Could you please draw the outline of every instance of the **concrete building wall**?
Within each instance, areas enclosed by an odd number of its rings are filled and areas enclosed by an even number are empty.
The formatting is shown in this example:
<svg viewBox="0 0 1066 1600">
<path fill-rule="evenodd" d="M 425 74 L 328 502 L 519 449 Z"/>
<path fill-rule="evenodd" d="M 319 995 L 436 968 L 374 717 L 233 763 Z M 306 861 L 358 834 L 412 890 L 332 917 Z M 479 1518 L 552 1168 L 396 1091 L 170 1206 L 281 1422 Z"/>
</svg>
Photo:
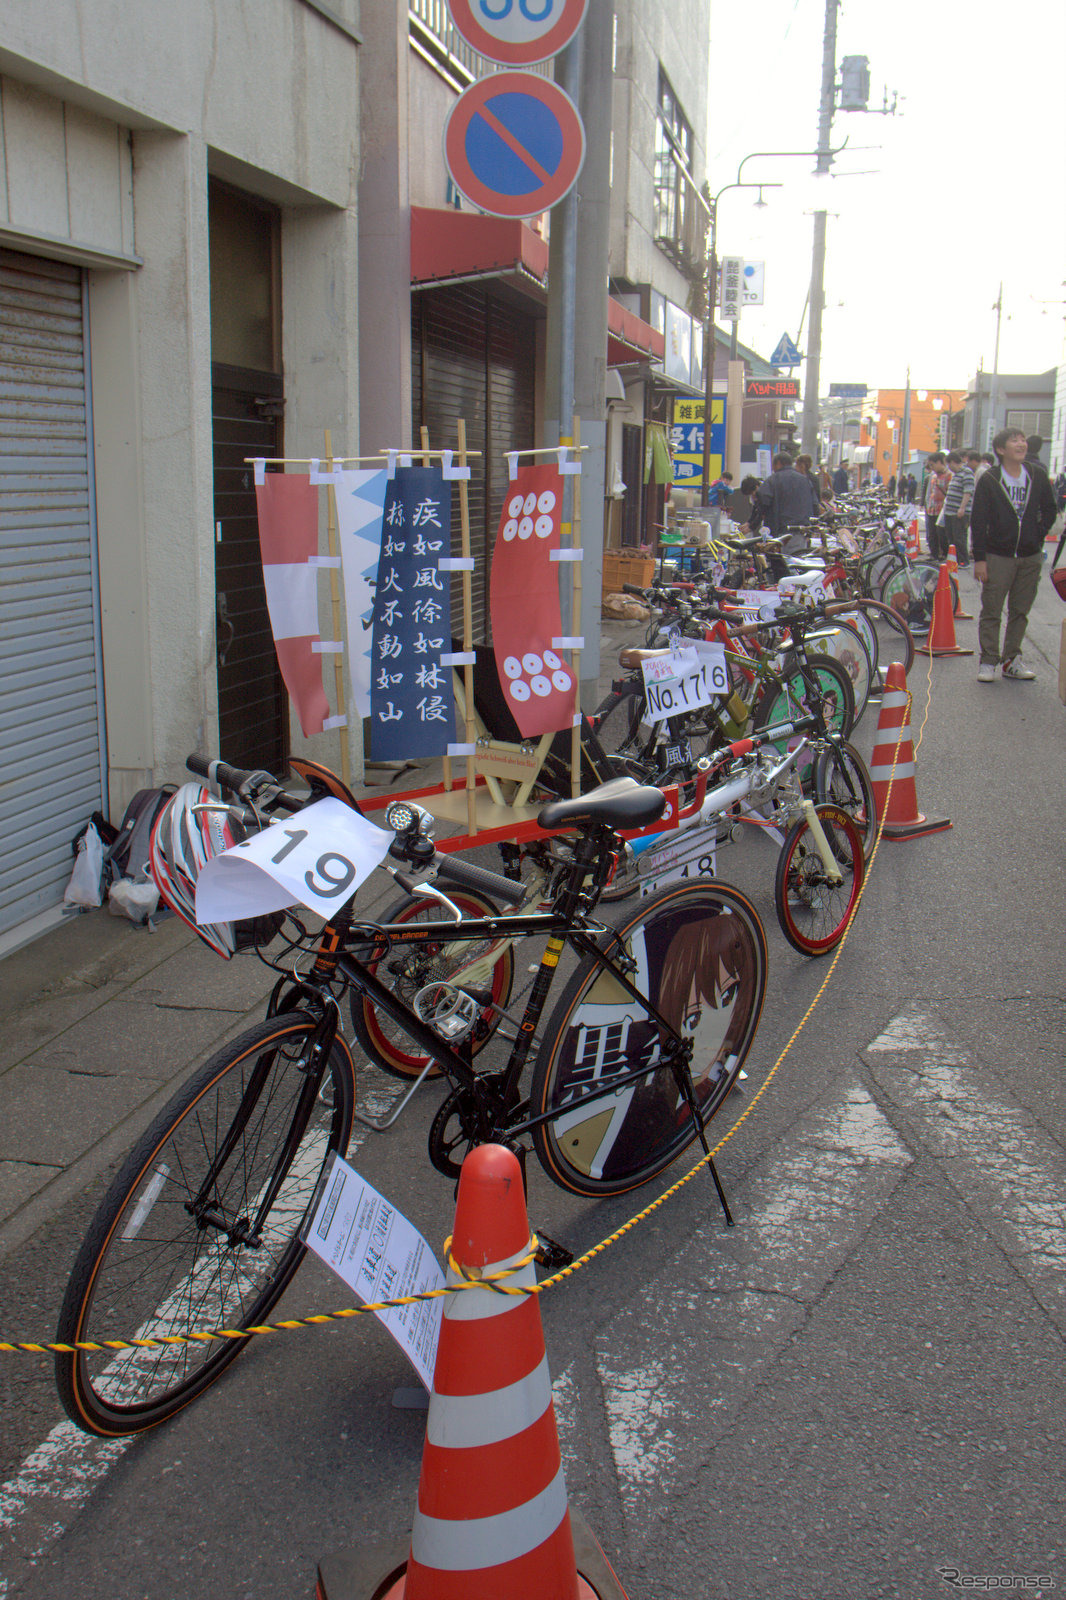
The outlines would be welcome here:
<svg viewBox="0 0 1066 1600">
<path fill-rule="evenodd" d="M 0 49 L 3 127 L 0 241 L 33 253 L 77 260 L 89 269 L 101 603 L 112 812 L 120 811 L 133 789 L 180 772 L 186 752 L 216 741 L 208 187 L 209 173 L 282 207 L 282 341 L 286 389 L 285 448 L 290 457 L 322 456 L 327 427 L 337 454 L 358 449 L 356 198 L 359 170 L 359 57 L 354 0 L 200 0 L 8 0 Z M 336 743 L 319 737 L 313 748 L 320 760 L 337 760 Z"/>
</svg>

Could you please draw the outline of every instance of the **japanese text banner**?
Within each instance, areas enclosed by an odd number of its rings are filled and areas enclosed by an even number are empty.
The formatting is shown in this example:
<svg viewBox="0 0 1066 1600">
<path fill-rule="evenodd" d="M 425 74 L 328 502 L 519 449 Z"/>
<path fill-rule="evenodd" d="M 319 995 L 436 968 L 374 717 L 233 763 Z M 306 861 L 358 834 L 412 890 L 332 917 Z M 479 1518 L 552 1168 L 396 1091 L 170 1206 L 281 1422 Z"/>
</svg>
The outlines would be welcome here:
<svg viewBox="0 0 1066 1600">
<path fill-rule="evenodd" d="M 372 632 L 371 754 L 377 761 L 443 755 L 454 736 L 454 708 L 450 670 L 440 667 L 441 653 L 450 651 L 450 574 L 439 565 L 450 558 L 451 493 L 439 467 L 399 468 L 386 490 Z"/>
<path fill-rule="evenodd" d="M 521 466 L 510 486 L 503 507 L 490 576 L 490 610 L 497 670 L 505 701 L 524 739 L 572 726 L 575 699 L 573 671 L 551 643 L 561 634 L 558 564 L 550 558 L 559 549 L 562 506 L 562 479 L 555 465 Z"/>
<path fill-rule="evenodd" d="M 305 738 L 321 732 L 330 710 L 322 682 L 321 655 L 313 653 L 313 644 L 319 641 L 317 569 L 309 564 L 318 550 L 318 491 L 306 476 L 269 473 L 255 486 L 260 543 L 268 611 L 282 678 L 296 709 Z"/>
<path fill-rule="evenodd" d="M 383 504 L 388 478 L 384 469 L 337 472 L 334 480 L 348 632 L 348 657 L 353 701 L 358 715 L 365 718 L 371 714 L 371 689 L 373 672 L 372 633 L 374 590 L 381 550 Z"/>
</svg>

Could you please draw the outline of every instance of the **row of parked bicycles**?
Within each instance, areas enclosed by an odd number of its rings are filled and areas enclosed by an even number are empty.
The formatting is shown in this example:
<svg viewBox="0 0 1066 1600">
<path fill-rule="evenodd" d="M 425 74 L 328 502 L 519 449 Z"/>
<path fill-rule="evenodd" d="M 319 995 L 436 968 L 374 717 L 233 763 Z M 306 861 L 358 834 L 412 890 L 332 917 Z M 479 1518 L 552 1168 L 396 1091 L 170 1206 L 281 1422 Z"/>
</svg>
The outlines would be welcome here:
<svg viewBox="0 0 1066 1600">
<path fill-rule="evenodd" d="M 698 1141 L 725 1207 L 705 1130 L 738 1082 L 760 1020 L 767 979 L 767 936 L 751 900 L 717 875 L 719 850 L 752 828 L 778 845 L 774 902 L 781 929 L 796 949 L 816 957 L 839 943 L 859 894 L 878 825 L 870 776 L 849 735 L 891 659 L 910 665 L 915 642 L 893 600 L 824 597 L 841 584 L 828 557 L 820 578 L 738 599 L 720 583 L 660 584 L 644 595 L 657 613 L 648 645 L 622 652 L 620 679 L 581 732 L 593 786 L 579 796 L 545 794 L 537 838 L 501 846 L 501 872 L 437 851 L 432 817 L 413 800 L 398 797 L 384 812 L 391 839 L 383 865 L 398 890 L 396 903 L 370 918 L 343 892 L 324 921 L 294 908 L 232 929 L 224 948 L 252 948 L 277 974 L 262 1021 L 229 1042 L 194 1073 L 148 1128 L 117 1172 L 75 1260 L 58 1327 L 57 1384 L 67 1413 L 84 1430 L 109 1437 L 157 1425 L 201 1394 L 232 1362 L 290 1284 L 304 1254 L 303 1233 L 334 1155 L 346 1151 L 355 1121 L 383 1133 L 423 1086 L 439 1080 L 427 1142 L 433 1168 L 453 1180 L 472 1146 L 494 1141 L 536 1158 L 551 1181 L 582 1197 L 613 1196 L 649 1183 Z M 216 851 L 279 823 L 280 859 L 307 830 L 285 824 L 324 798 L 360 810 L 348 787 L 322 766 L 294 758 L 290 780 L 192 755 L 187 764 L 200 781 L 183 785 L 158 816 L 151 862 L 165 899 L 191 922 L 198 877 Z M 716 692 L 691 710 L 659 717 L 649 703 L 687 651 L 716 658 Z M 371 1120 L 357 1106 L 357 1061 L 401 1081 L 390 1113 Z M 743 540 L 728 555 L 744 577 L 755 547 Z M 334 848 L 324 880 L 348 887 Z M 558 1265 L 567 1252 L 544 1241 L 540 1260 Z M 238 1331 L 222 1339 L 199 1336 L 218 1327 Z"/>
</svg>

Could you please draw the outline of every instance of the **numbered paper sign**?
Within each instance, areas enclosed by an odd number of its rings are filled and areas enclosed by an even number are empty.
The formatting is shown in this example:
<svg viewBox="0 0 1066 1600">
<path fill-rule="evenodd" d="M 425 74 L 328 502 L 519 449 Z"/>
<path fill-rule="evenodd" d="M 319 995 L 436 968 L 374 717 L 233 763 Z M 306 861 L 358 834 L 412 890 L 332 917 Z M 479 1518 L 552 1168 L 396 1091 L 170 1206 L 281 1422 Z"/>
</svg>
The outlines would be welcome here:
<svg viewBox="0 0 1066 1600">
<path fill-rule="evenodd" d="M 299 903 L 327 918 L 343 906 L 384 858 L 394 836 L 374 826 L 338 799 L 328 798 L 311 805 L 286 822 L 272 826 L 209 861 L 200 873 L 196 887 L 196 922 L 215 923 L 263 915 Z"/>
<path fill-rule="evenodd" d="M 677 653 L 643 662 L 646 706 L 643 720 L 651 724 L 708 705 L 716 698 L 727 693 L 730 687 L 727 671 L 724 646 L 719 643 L 698 641 L 691 646 Z M 659 675 L 664 665 L 675 667 L 670 676 Z M 656 670 L 649 674 L 648 667 Z"/>
<path fill-rule="evenodd" d="M 584 18 L 588 0 L 448 0 L 454 26 L 464 39 L 489 60 L 513 66 L 527 66 L 547 60 L 570 42 Z"/>
<path fill-rule="evenodd" d="M 444 1287 L 445 1278 L 426 1240 L 402 1214 L 340 1157 L 336 1155 L 324 1178 L 317 1206 L 304 1234 L 304 1242 L 357 1294 L 364 1304 L 406 1298 Z M 427 1390 L 432 1382 L 444 1297 L 374 1312 L 413 1365 Z"/>
</svg>

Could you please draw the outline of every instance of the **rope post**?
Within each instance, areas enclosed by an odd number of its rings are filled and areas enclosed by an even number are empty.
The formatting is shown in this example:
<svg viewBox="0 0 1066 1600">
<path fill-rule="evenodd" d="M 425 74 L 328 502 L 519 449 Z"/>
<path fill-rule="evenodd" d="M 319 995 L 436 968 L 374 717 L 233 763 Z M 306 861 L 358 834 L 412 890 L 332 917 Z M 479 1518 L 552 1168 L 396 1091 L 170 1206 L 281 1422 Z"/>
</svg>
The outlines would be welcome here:
<svg viewBox="0 0 1066 1600">
<path fill-rule="evenodd" d="M 333 560 L 339 558 L 338 527 L 334 484 L 330 483 L 327 490 L 327 529 L 328 553 Z M 342 639 L 341 623 L 339 570 L 335 565 L 329 568 L 332 620 L 332 639 Z M 338 716 L 347 716 L 347 702 L 344 685 L 343 652 L 334 654 L 334 681 Z M 351 784 L 351 764 L 348 726 L 347 720 L 339 726 L 342 779 L 347 786 Z M 326 429 L 324 433 L 327 472 L 333 473 L 334 465 L 332 453 L 331 430 Z"/>
</svg>

